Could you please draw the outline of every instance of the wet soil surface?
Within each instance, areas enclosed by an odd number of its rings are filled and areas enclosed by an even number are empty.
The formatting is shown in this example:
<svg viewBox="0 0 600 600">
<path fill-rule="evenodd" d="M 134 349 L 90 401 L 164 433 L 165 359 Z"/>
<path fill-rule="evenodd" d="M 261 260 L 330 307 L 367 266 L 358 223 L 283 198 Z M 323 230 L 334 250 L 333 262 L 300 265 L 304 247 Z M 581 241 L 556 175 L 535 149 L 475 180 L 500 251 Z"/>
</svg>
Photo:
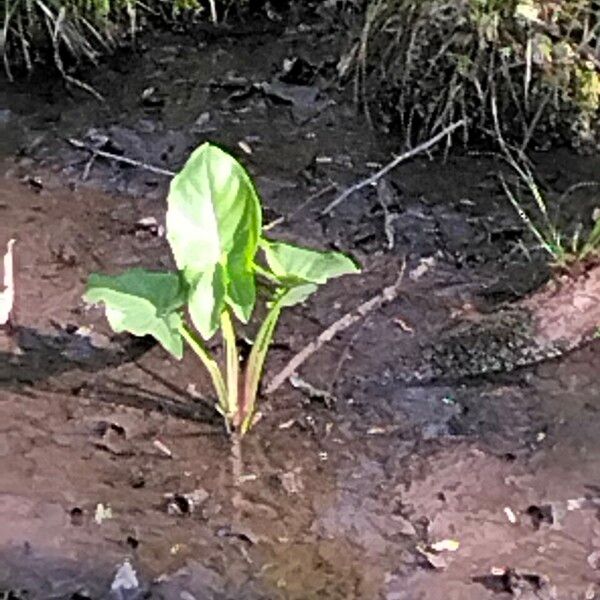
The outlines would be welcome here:
<svg viewBox="0 0 600 600">
<path fill-rule="evenodd" d="M 13 339 L 2 337 L 0 369 L 0 598 L 333 599 L 600 599 L 600 354 L 595 342 L 558 361 L 488 377 L 465 378 L 451 370 L 423 384 L 407 384 L 405 375 L 423 365 L 444 330 L 463 314 L 494 311 L 539 287 L 549 276 L 542 257 L 524 236 L 529 252 L 519 244 L 526 232 L 503 197 L 494 175 L 501 165 L 483 155 L 453 156 L 444 163 L 424 159 L 400 166 L 385 186 L 355 194 L 327 218 L 319 213 L 335 195 L 391 158 L 398 142 L 370 132 L 333 84 L 336 37 L 319 27 L 254 36 L 157 34 L 141 42 L 148 49 L 140 55 L 122 55 L 87 79 L 107 97 L 106 106 L 52 82 L 0 83 L 0 150 L 4 155 L 0 193 L 0 244 L 16 236 L 18 353 Z M 397 299 L 333 341 L 300 370 L 302 379 L 333 397 L 328 403 L 290 386 L 260 401 L 263 418 L 244 442 L 244 481 L 238 498 L 231 485 L 228 441 L 210 404 L 210 388 L 192 355 L 176 364 L 149 342 L 111 335 L 100 311 L 83 305 L 80 294 L 89 271 L 115 271 L 132 266 L 163 268 L 172 264 L 161 230 L 168 177 L 83 153 L 65 141 L 71 136 L 95 148 L 175 171 L 192 148 L 209 138 L 237 151 L 254 175 L 265 202 L 267 221 L 283 217 L 272 236 L 351 251 L 365 267 L 362 275 L 329 285 L 306 305 L 283 317 L 267 368 L 267 380 L 325 327 L 394 280 L 406 258 L 405 286 Z M 600 160 L 558 150 L 535 157 L 543 177 L 560 192 L 579 181 L 598 179 Z M 600 198 L 587 188 L 569 197 L 561 211 L 563 220 L 591 212 Z"/>
</svg>

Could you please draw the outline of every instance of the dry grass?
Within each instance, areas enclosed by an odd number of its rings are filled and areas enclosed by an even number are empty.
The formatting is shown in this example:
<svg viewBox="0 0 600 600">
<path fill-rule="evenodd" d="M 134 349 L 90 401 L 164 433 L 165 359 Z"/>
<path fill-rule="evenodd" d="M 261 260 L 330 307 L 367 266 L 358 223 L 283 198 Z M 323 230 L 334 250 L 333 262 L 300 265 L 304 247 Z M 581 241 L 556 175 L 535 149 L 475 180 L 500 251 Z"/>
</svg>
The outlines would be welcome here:
<svg viewBox="0 0 600 600">
<path fill-rule="evenodd" d="M 110 50 L 114 47 L 116 30 L 113 23 L 110 6 L 104 6 L 98 3 L 74 2 L 65 4 L 57 0 L 2 0 L 0 4 L 3 14 L 2 33 L 0 37 L 0 51 L 8 78 L 12 80 L 14 70 L 24 66 L 29 71 L 33 69 L 35 64 L 43 61 L 50 51 L 60 70 L 64 70 L 63 59 L 68 57 L 78 61 L 85 60 L 95 62 L 99 54 Z M 135 12 L 131 6 L 132 19 Z"/>
<path fill-rule="evenodd" d="M 224 20 L 231 11 L 244 6 L 247 0 L 0 0 L 0 54 L 8 79 L 12 81 L 18 72 L 33 70 L 37 64 L 47 64 L 53 62 L 66 80 L 95 94 L 94 90 L 70 75 L 66 65 L 77 65 L 83 62 L 95 64 L 100 56 L 112 52 L 126 35 L 133 42 L 143 21 L 156 20 L 171 22 L 177 19 L 187 20 L 198 17 L 216 22 Z"/>
<path fill-rule="evenodd" d="M 409 145 L 431 136 L 458 118 L 469 117 L 470 126 L 462 131 L 464 141 L 481 134 L 494 136 L 491 103 L 493 98 L 504 123 L 511 123 L 505 134 L 523 150 L 542 132 L 569 137 L 575 142 L 592 141 L 599 119 L 600 97 L 600 2 L 596 0 L 565 0 L 561 3 L 544 0 L 367 0 L 360 39 L 342 62 L 354 75 L 356 97 L 370 120 L 374 114 L 391 126 L 400 128 Z"/>
</svg>

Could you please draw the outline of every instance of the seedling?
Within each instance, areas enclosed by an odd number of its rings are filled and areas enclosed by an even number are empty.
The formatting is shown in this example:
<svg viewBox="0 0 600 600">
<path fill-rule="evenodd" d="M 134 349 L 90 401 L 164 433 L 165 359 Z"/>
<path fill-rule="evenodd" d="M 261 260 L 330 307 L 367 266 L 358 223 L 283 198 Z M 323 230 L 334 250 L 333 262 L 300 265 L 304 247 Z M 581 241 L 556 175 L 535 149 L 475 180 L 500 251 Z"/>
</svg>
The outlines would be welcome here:
<svg viewBox="0 0 600 600">
<path fill-rule="evenodd" d="M 136 268 L 115 276 L 91 274 L 84 299 L 92 303 L 104 303 L 108 321 L 115 332 L 125 331 L 137 336 L 151 335 L 176 359 L 182 359 L 185 343 L 193 350 L 209 372 L 217 399 L 217 407 L 224 417 L 227 428 L 243 435 L 253 425 L 258 390 L 265 359 L 282 309 L 301 303 L 331 278 L 358 272 L 357 264 L 339 252 L 323 252 L 269 239 L 263 235 L 261 203 L 253 182 L 246 170 L 230 154 L 207 142 L 194 151 L 183 168 L 172 180 L 167 200 L 166 233 L 178 272 L 157 272 Z M 266 315 L 256 334 L 248 359 L 241 365 L 236 343 L 235 322 L 247 323 L 252 316 L 257 300 L 257 289 L 265 293 Z M 224 346 L 225 369 L 220 366 L 205 344 L 220 330 Z"/>
</svg>

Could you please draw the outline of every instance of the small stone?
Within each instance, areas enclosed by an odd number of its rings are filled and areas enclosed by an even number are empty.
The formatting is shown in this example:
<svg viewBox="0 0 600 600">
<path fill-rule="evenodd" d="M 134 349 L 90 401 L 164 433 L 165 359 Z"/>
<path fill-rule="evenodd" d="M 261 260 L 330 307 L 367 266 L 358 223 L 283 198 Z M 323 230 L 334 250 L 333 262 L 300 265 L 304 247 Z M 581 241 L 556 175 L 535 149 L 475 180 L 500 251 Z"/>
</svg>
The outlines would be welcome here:
<svg viewBox="0 0 600 600">
<path fill-rule="evenodd" d="M 588 555 L 587 560 L 588 564 L 592 569 L 596 570 L 600 569 L 600 550 L 597 550 Z"/>
<path fill-rule="evenodd" d="M 290 472 L 282 473 L 279 477 L 283 489 L 290 495 L 299 493 L 304 489 L 304 485 L 301 478 L 298 473 L 292 471 L 288 471 Z"/>
<path fill-rule="evenodd" d="M 136 590 L 139 586 L 139 584 L 136 573 L 128 560 L 126 560 L 119 568 L 111 585 L 111 592 L 120 592 L 124 590 Z"/>
</svg>

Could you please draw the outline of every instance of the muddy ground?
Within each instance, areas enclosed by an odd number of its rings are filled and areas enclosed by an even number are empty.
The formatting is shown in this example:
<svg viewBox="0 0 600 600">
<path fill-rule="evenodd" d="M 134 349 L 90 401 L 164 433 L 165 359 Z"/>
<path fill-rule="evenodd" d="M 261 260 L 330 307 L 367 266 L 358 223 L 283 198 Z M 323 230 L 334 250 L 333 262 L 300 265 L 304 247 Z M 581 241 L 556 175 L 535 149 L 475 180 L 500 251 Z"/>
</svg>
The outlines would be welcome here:
<svg viewBox="0 0 600 600">
<path fill-rule="evenodd" d="M 393 249 L 384 227 L 385 214 L 375 188 L 353 195 L 328 218 L 319 212 L 336 194 L 388 161 L 400 142 L 369 130 L 333 82 L 337 39 L 325 28 L 315 26 L 251 36 L 153 34 L 142 41 L 142 54 L 122 54 L 86 78 L 107 97 L 105 106 L 45 75 L 12 85 L 0 79 L 0 141 L 2 184 L 0 191 L 0 245 L 16 235 L 19 355 L 3 337 L 0 386 L 0 597 L 14 599 L 162 598 L 169 599 L 384 599 L 389 600 L 538 598 L 567 600 L 600 598 L 600 351 L 594 343 L 558 361 L 485 378 L 448 377 L 408 387 L 400 375 L 428 360 L 426 350 L 456 315 L 475 310 L 491 312 L 541 286 L 550 273 L 502 194 L 496 178 L 500 164 L 488 155 L 456 153 L 445 162 L 423 158 L 401 165 L 388 181 Z M 234 149 L 255 175 L 266 206 L 266 220 L 286 217 L 272 235 L 351 252 L 363 265 L 364 274 L 328 285 L 307 304 L 284 315 L 267 367 L 267 379 L 326 326 L 393 281 L 406 258 L 405 284 L 399 298 L 335 340 L 300 369 L 303 380 L 335 397 L 328 404 L 288 385 L 260 402 L 263 418 L 244 442 L 244 480 L 241 499 L 233 503 L 228 442 L 210 404 L 210 387 L 191 354 L 177 364 L 151 343 L 112 336 L 100 312 L 81 303 L 82 288 L 90 271 L 115 271 L 135 265 L 157 268 L 172 264 L 161 230 L 168 177 L 89 155 L 66 142 L 70 138 L 165 169 L 177 170 L 190 150 L 208 138 Z M 559 149 L 534 156 L 541 175 L 559 192 L 582 180 L 599 180 L 600 160 Z M 581 218 L 599 204 L 600 197 L 588 188 L 577 192 L 562 207 L 561 219 Z M 138 576 L 137 589 L 115 589 L 115 573 L 128 560 Z M 298 58 L 296 72 L 282 73 L 284 59 Z M 444 539 L 459 542 L 449 549 L 434 550 Z M 302 201 L 329 189 L 299 211 Z"/>
</svg>

